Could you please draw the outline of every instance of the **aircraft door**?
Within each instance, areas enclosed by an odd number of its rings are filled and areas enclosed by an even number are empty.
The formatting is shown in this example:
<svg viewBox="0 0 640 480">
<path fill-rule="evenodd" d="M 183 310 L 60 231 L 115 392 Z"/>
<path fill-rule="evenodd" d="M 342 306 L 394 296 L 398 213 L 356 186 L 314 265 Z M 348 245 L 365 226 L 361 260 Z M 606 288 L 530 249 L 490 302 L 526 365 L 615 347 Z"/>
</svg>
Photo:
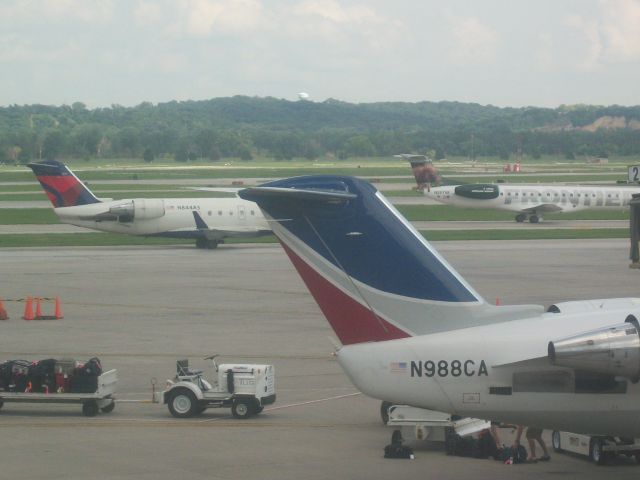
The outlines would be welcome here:
<svg viewBox="0 0 640 480">
<path fill-rule="evenodd" d="M 246 220 L 246 215 L 245 206 L 241 205 L 240 204 L 237 208 L 237 211 L 238 219 L 242 221 Z"/>
</svg>

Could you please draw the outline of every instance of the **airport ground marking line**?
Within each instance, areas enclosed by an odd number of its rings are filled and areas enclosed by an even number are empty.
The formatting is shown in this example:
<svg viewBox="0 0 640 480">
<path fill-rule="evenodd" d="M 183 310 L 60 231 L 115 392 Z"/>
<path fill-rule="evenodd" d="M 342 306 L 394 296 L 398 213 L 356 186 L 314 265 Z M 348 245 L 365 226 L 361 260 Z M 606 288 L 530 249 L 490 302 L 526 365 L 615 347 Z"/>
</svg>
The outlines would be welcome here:
<svg viewBox="0 0 640 480">
<path fill-rule="evenodd" d="M 351 397 L 361 395 L 361 392 L 355 392 L 353 393 L 347 394 L 329 397 L 309 401 L 279 406 L 265 409 L 265 412 L 300 406 L 315 404 L 323 402 Z M 214 419 L 208 419 L 200 421 L 203 423 L 209 423 L 221 420 L 221 419 L 216 418 Z"/>
</svg>

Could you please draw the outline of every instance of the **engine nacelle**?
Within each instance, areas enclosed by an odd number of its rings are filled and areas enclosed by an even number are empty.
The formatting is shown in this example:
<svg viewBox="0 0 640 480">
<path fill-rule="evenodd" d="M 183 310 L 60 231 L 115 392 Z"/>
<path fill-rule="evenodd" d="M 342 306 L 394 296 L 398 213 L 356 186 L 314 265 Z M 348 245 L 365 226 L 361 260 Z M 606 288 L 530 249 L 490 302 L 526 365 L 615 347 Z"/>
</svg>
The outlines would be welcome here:
<svg viewBox="0 0 640 480">
<path fill-rule="evenodd" d="M 624 377 L 636 382 L 640 377 L 640 329 L 636 320 L 590 331 L 553 341 L 548 343 L 548 356 L 553 365 Z"/>
<path fill-rule="evenodd" d="M 129 220 L 138 219 L 142 220 L 147 219 L 152 219 L 162 217 L 165 213 L 164 200 L 160 199 L 135 199 L 133 200 L 129 200 L 117 205 L 111 206 L 108 212 L 119 217 L 127 217 Z"/>
<path fill-rule="evenodd" d="M 640 308 L 640 299 L 636 298 L 610 298 L 606 299 L 599 299 L 563 302 L 555 304 L 548 307 L 547 312 L 568 314 L 577 313 L 598 311 L 607 310 L 636 309 Z"/>
</svg>

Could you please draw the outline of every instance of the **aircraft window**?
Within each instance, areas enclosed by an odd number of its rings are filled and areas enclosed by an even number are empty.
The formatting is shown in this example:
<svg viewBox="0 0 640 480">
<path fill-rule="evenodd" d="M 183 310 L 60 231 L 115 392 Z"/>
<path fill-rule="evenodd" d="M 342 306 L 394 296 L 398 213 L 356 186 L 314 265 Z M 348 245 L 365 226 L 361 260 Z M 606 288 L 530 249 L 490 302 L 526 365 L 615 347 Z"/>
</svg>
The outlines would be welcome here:
<svg viewBox="0 0 640 480">
<path fill-rule="evenodd" d="M 535 372 L 521 372 L 513 374 L 513 392 L 537 392 L 560 393 L 573 393 L 574 387 L 573 377 L 570 372 L 564 371 L 539 371 Z"/>
<path fill-rule="evenodd" d="M 619 198 L 619 194 L 616 194 L 616 198 Z"/>
<path fill-rule="evenodd" d="M 220 216 L 224 213 L 220 210 L 218 212 L 219 217 Z"/>
<path fill-rule="evenodd" d="M 549 197 L 552 195 L 549 193 L 546 194 L 548 198 Z"/>
<path fill-rule="evenodd" d="M 212 215 L 212 211 L 209 210 L 208 212 L 208 216 L 211 216 Z"/>
<path fill-rule="evenodd" d="M 563 192 L 562 197 L 566 197 L 566 194 L 564 193 Z"/>
<path fill-rule="evenodd" d="M 518 196 L 519 194 L 519 192 L 517 192 L 516 191 L 515 196 Z"/>
<path fill-rule="evenodd" d="M 254 214 L 254 211 L 252 210 L 251 209 L 250 213 L 253 217 Z"/>
<path fill-rule="evenodd" d="M 570 197 L 573 197 L 573 193 L 570 193 Z"/>
<path fill-rule="evenodd" d="M 232 216 L 233 216 L 233 211 L 229 211 L 229 215 Z"/>
<path fill-rule="evenodd" d="M 508 196 L 511 196 L 511 192 L 510 193 L 509 191 Z"/>
<path fill-rule="evenodd" d="M 503 196 L 504 194 L 504 192 L 500 192 L 500 195 Z"/>
<path fill-rule="evenodd" d="M 592 194 L 592 197 L 594 198 L 597 196 L 594 194 Z"/>
<path fill-rule="evenodd" d="M 534 193 L 530 193 L 530 196 L 533 197 L 534 195 Z"/>
</svg>

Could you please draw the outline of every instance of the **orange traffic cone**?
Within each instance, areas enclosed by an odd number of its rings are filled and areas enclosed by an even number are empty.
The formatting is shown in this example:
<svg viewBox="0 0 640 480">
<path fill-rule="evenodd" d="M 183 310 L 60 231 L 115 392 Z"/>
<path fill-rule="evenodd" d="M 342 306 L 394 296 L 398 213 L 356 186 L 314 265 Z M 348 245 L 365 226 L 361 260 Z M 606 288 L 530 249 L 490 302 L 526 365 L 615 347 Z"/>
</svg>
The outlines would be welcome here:
<svg viewBox="0 0 640 480">
<path fill-rule="evenodd" d="M 34 320 L 33 305 L 33 300 L 31 296 L 30 296 L 26 298 L 25 305 L 24 315 L 22 318 L 25 320 Z"/>
<path fill-rule="evenodd" d="M 56 295 L 55 302 L 55 318 L 58 319 L 62 319 L 64 318 L 62 313 L 61 306 L 60 298 L 57 296 Z"/>
<path fill-rule="evenodd" d="M 9 318 L 4 306 L 2 299 L 0 299 L 0 320 L 8 320 Z"/>
<path fill-rule="evenodd" d="M 41 319 L 42 317 L 41 303 L 41 299 L 39 297 L 35 297 L 35 319 Z"/>
<path fill-rule="evenodd" d="M 496 306 L 500 306 L 501 304 L 500 298 L 496 298 L 495 306 L 496 304 Z"/>
</svg>

